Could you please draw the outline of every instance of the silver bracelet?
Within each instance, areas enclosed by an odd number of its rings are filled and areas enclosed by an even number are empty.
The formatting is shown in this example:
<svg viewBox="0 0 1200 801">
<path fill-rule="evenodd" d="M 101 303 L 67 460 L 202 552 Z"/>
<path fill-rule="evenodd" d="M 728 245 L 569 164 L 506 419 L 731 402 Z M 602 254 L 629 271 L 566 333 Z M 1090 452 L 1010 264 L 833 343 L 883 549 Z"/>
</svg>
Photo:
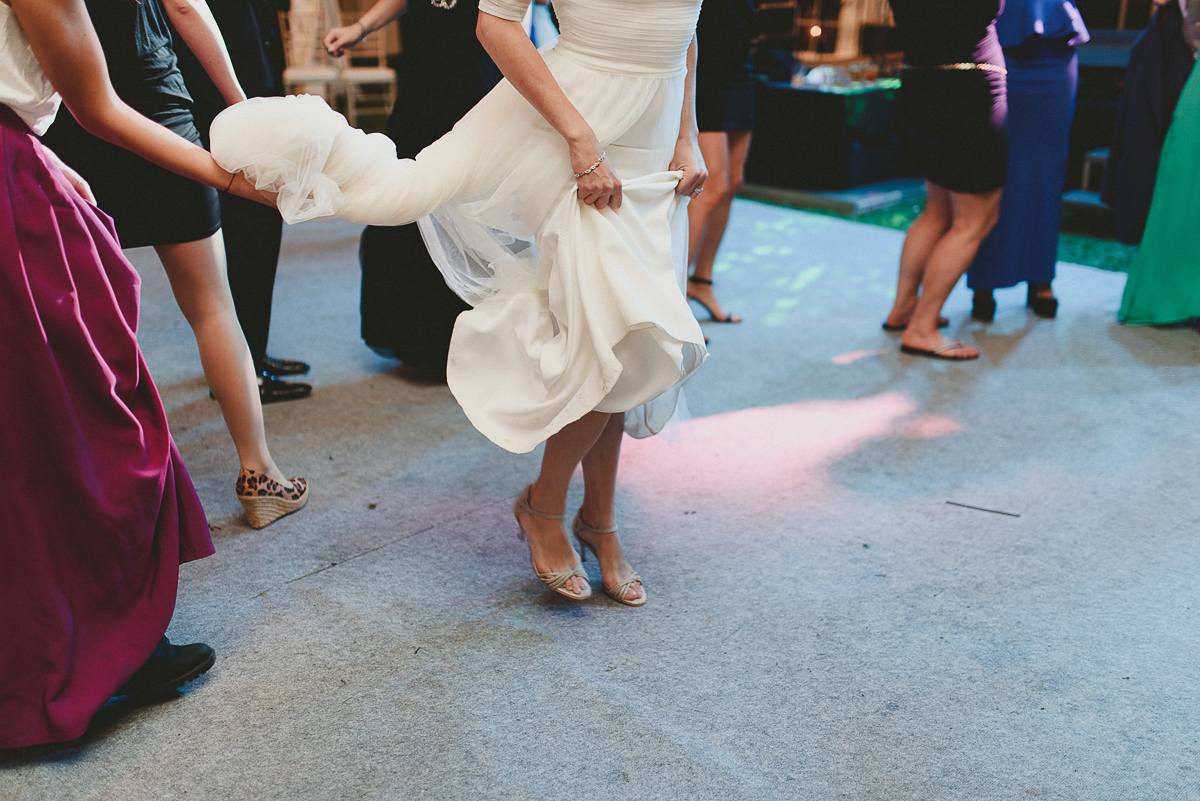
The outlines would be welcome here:
<svg viewBox="0 0 1200 801">
<path fill-rule="evenodd" d="M 575 179 L 578 179 L 591 173 L 598 168 L 601 163 L 606 160 L 606 152 L 602 150 L 602 153 L 598 160 L 588 168 L 581 172 L 573 174 Z"/>
</svg>

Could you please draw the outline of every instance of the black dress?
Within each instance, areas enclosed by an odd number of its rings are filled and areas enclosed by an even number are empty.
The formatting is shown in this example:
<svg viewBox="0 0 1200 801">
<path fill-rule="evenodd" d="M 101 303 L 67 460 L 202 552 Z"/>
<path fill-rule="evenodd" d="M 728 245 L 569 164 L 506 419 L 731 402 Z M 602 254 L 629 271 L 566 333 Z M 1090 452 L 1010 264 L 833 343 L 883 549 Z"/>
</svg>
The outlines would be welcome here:
<svg viewBox="0 0 1200 801">
<path fill-rule="evenodd" d="M 995 20 L 1002 7 L 1002 0 L 890 0 L 905 57 L 900 98 L 902 118 L 912 141 L 921 175 L 934 184 L 955 192 L 980 193 L 1003 187 L 1007 173 L 1006 94 L 1003 52 L 996 35 Z"/>
<path fill-rule="evenodd" d="M 88 181 L 97 199 L 97 205 L 113 218 L 123 248 L 196 241 L 209 237 L 221 227 L 217 190 L 177 175 L 86 132 L 64 107 L 42 141 Z M 160 0 L 85 0 L 104 53 L 111 81 L 118 95 L 134 109 L 196 144 L 202 143 L 193 120 L 192 101 L 177 65 L 171 30 Z"/>
<path fill-rule="evenodd" d="M 410 158 L 445 134 L 503 77 L 477 39 L 478 0 L 461 0 L 448 9 L 424 0 L 410 3 L 400 23 L 402 51 L 397 67 L 397 100 L 387 122 L 387 133 L 396 145 L 399 158 Z M 363 275 L 361 301 L 362 337 L 372 349 L 413 366 L 444 373 L 455 318 L 469 307 L 449 289 L 429 255 L 416 224 L 390 227 L 369 226 L 364 232 L 359 249 Z"/>
<path fill-rule="evenodd" d="M 756 86 L 751 69 L 749 52 L 756 22 L 755 0 L 704 0 L 697 25 L 696 108 L 698 127 L 701 132 L 750 131 L 754 126 L 754 103 Z"/>
</svg>

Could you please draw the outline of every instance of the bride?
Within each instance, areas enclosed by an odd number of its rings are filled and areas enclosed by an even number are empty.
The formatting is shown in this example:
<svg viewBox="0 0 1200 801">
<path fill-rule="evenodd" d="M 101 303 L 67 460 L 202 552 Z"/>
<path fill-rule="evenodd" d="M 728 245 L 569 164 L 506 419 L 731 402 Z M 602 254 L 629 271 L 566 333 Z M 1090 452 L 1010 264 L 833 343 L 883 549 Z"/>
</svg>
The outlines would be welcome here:
<svg viewBox="0 0 1200 801">
<path fill-rule="evenodd" d="M 279 206 L 288 222 L 331 216 L 367 224 L 392 225 L 418 220 L 430 251 L 452 288 L 473 306 L 456 323 L 447 366 L 448 384 L 472 423 L 491 440 L 513 452 L 528 452 L 545 441 L 540 474 L 513 504 L 538 579 L 564 596 L 584 600 L 591 591 L 579 559 L 590 549 L 599 561 L 604 592 L 623 604 L 644 604 L 647 594 L 624 554 L 613 514 L 616 474 L 623 430 L 637 437 L 657 433 L 674 411 L 679 389 L 707 358 L 702 335 L 682 293 L 687 257 L 686 199 L 700 193 L 707 174 L 697 144 L 693 97 L 697 0 L 555 0 L 562 33 L 555 47 L 537 52 L 520 24 L 530 0 L 481 0 L 476 33 L 506 78 L 446 135 L 412 159 L 398 160 L 383 135 L 357 132 L 315 97 L 253 99 L 223 112 L 211 129 L 213 155 L 224 168 L 243 172 L 260 190 L 279 192 Z M 568 484 L 581 463 L 586 490 L 572 527 L 582 553 L 577 555 L 564 525 Z"/>
</svg>

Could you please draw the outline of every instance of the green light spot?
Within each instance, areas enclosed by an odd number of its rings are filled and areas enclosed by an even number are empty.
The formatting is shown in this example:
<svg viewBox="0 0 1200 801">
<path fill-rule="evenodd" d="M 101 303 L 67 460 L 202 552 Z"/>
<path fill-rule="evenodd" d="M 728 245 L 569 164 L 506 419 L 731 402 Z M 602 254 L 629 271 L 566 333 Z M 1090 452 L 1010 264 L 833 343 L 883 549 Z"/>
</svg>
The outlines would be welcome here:
<svg viewBox="0 0 1200 801">
<path fill-rule="evenodd" d="M 827 266 L 824 262 L 805 269 L 798 275 L 789 288 L 793 292 L 800 292 L 824 273 Z"/>
</svg>

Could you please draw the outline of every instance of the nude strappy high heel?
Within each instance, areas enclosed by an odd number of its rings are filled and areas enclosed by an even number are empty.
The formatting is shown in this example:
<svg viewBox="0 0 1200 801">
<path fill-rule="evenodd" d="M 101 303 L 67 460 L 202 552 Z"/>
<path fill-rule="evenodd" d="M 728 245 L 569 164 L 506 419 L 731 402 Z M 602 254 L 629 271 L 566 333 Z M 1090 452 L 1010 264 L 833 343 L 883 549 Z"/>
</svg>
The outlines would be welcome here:
<svg viewBox="0 0 1200 801">
<path fill-rule="evenodd" d="M 581 565 L 573 569 L 559 572 L 539 572 L 533 561 L 532 549 L 530 545 L 531 564 L 536 577 L 547 587 L 564 596 L 576 600 L 584 600 L 591 596 L 591 588 L 587 581 L 587 576 Z M 549 514 L 536 509 L 532 506 L 529 500 L 532 484 L 517 497 L 513 507 L 513 512 L 518 524 L 519 532 L 517 536 L 528 543 L 528 539 L 519 517 L 522 513 L 548 520 L 561 521 L 565 519 L 565 514 Z M 581 593 L 575 593 L 565 587 L 566 582 L 577 576 L 585 581 L 585 590 Z"/>
<path fill-rule="evenodd" d="M 602 586 L 603 592 L 620 603 L 632 606 L 640 606 L 646 603 L 647 595 L 639 575 L 635 572 L 630 578 L 611 587 Z M 573 532 L 580 546 L 581 560 L 586 562 L 586 553 L 589 548 L 600 562 L 595 547 L 579 536 L 581 531 L 588 531 L 598 534 L 608 534 L 617 532 L 617 526 L 605 528 L 595 527 L 585 522 L 578 514 L 573 522 Z M 633 599 L 626 598 L 628 591 L 635 583 L 642 587 L 642 593 L 640 597 Z"/>
</svg>

